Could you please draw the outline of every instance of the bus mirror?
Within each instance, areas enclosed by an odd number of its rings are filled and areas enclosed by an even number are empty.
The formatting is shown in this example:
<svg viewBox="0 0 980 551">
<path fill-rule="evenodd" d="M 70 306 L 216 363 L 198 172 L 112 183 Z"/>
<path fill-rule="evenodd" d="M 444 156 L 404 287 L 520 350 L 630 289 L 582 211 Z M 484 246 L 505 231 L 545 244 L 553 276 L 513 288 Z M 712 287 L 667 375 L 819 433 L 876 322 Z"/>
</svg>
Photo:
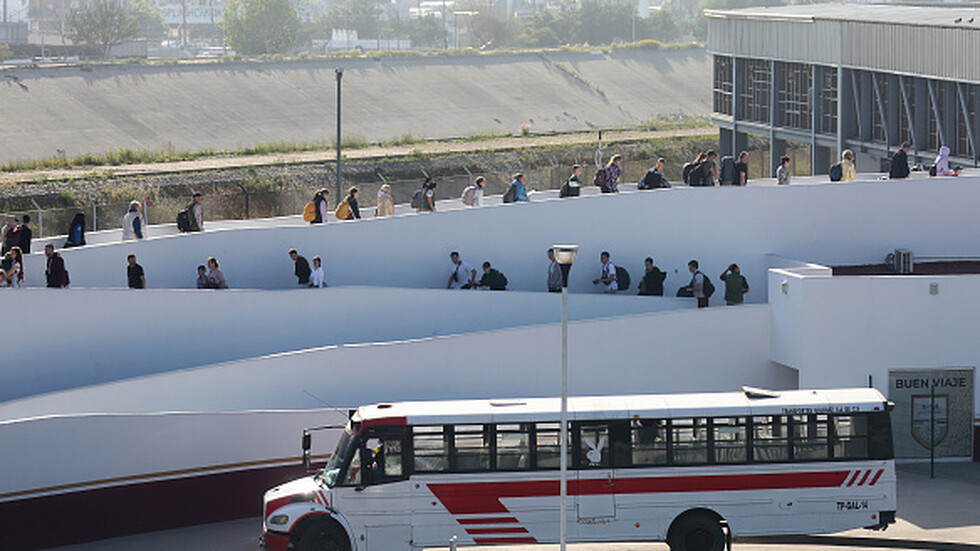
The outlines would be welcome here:
<svg viewBox="0 0 980 551">
<path fill-rule="evenodd" d="M 302 437 L 302 450 L 307 453 L 311 448 L 311 434 L 305 431 Z"/>
<path fill-rule="evenodd" d="M 886 404 L 886 411 L 891 412 L 895 409 L 895 403 L 891 401 L 887 401 Z"/>
<path fill-rule="evenodd" d="M 310 455 L 308 451 L 304 451 L 302 457 L 303 466 L 305 471 L 309 471 L 310 469 Z"/>
</svg>

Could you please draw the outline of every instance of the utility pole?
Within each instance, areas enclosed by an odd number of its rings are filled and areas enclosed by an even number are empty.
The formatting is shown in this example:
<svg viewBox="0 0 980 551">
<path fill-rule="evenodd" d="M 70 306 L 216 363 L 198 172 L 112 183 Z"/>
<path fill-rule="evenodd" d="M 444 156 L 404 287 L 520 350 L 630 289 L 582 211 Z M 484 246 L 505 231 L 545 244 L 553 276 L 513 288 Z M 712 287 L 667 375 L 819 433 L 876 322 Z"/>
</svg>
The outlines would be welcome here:
<svg viewBox="0 0 980 551">
<path fill-rule="evenodd" d="M 341 84 L 343 73 L 343 68 L 335 68 L 337 89 L 337 103 L 336 112 L 337 116 L 336 127 L 336 202 L 339 207 L 342 200 L 341 193 L 341 106 Z"/>
</svg>

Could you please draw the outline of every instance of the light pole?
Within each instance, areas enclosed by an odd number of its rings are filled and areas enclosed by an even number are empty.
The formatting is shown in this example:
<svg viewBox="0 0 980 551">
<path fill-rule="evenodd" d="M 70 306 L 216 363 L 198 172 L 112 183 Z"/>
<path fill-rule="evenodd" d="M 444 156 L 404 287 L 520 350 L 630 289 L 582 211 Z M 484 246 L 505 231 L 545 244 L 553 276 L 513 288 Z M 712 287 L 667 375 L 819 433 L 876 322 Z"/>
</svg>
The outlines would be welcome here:
<svg viewBox="0 0 980 551">
<path fill-rule="evenodd" d="M 560 551 L 566 551 L 567 517 L 567 468 L 568 448 L 567 411 L 568 331 L 567 310 L 568 278 L 570 270 L 577 256 L 579 247 L 575 245 L 554 245 L 555 258 L 560 267 L 562 275 L 562 370 L 561 393 L 560 432 Z"/>
<path fill-rule="evenodd" d="M 341 192 L 341 84 L 343 73 L 343 68 L 335 68 L 337 88 L 337 105 L 336 110 L 337 114 L 336 131 L 336 200 L 338 207 L 342 201 Z"/>
</svg>

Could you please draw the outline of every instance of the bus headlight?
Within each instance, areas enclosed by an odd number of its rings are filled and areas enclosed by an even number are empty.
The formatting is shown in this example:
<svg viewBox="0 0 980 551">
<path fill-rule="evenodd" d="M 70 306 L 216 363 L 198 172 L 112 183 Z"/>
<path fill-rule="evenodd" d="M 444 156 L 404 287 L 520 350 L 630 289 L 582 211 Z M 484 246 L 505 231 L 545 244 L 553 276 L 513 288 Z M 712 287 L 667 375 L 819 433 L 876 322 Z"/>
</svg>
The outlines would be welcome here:
<svg viewBox="0 0 980 551">
<path fill-rule="evenodd" d="M 273 516 L 269 519 L 269 523 L 273 525 L 283 525 L 287 523 L 289 519 L 288 515 L 282 514 L 278 514 Z"/>
</svg>

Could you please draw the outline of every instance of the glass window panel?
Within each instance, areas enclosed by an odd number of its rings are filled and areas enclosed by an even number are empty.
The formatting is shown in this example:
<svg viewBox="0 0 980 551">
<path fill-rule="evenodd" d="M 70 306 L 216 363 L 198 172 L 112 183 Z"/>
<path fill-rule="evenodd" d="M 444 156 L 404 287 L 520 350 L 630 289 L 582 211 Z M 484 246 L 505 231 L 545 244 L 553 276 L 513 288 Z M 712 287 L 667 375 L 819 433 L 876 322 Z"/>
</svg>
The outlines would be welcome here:
<svg viewBox="0 0 980 551">
<path fill-rule="evenodd" d="M 707 419 L 703 418 L 695 419 L 672 419 L 671 424 L 673 447 L 673 464 L 682 465 L 707 463 L 708 459 L 707 445 L 708 441 Z"/>
<path fill-rule="evenodd" d="M 868 457 L 868 442 L 867 417 L 863 415 L 853 416 L 834 416 L 834 432 L 835 436 L 834 447 L 834 458 L 863 459 Z"/>
<path fill-rule="evenodd" d="M 788 461 L 789 457 L 789 448 L 788 433 L 785 418 L 781 416 L 758 416 L 753 418 L 753 461 L 760 462 Z"/>
<path fill-rule="evenodd" d="M 362 477 L 361 460 L 361 454 L 360 450 L 356 450 L 353 455 L 349 465 L 348 465 L 342 485 L 347 486 L 356 486 L 361 484 Z"/>
<path fill-rule="evenodd" d="M 529 425 L 497 425 L 496 430 L 497 470 L 521 470 L 530 468 L 530 442 Z"/>
<path fill-rule="evenodd" d="M 608 424 L 584 424 L 579 426 L 579 464 L 581 468 L 598 468 L 610 466 L 610 440 Z"/>
<path fill-rule="evenodd" d="M 455 461 L 454 470 L 462 471 L 490 470 L 490 447 L 489 428 L 482 425 L 459 425 L 454 428 Z"/>
<path fill-rule="evenodd" d="M 448 447 L 443 434 L 443 426 L 424 427 L 414 427 L 414 467 L 417 472 L 434 472 L 447 471 L 449 467 Z"/>
<path fill-rule="evenodd" d="M 829 421 L 827 415 L 801 415 L 793 416 L 793 457 L 795 461 L 804 461 L 826 459 L 829 455 Z"/>
<path fill-rule="evenodd" d="M 715 463 L 727 464 L 732 463 L 743 463 L 747 461 L 747 438 L 745 418 L 713 418 L 714 459 Z"/>
<path fill-rule="evenodd" d="M 665 422 L 661 420 L 633 419 L 631 423 L 631 464 L 637 466 L 654 465 L 667 465 L 667 435 Z"/>
<path fill-rule="evenodd" d="M 559 431 L 560 423 L 538 423 L 535 428 L 535 432 L 536 467 L 540 469 L 556 469 L 560 467 L 560 435 Z M 568 465 L 572 466 L 571 459 L 571 441 L 569 440 L 568 457 L 569 455 Z"/>
</svg>

